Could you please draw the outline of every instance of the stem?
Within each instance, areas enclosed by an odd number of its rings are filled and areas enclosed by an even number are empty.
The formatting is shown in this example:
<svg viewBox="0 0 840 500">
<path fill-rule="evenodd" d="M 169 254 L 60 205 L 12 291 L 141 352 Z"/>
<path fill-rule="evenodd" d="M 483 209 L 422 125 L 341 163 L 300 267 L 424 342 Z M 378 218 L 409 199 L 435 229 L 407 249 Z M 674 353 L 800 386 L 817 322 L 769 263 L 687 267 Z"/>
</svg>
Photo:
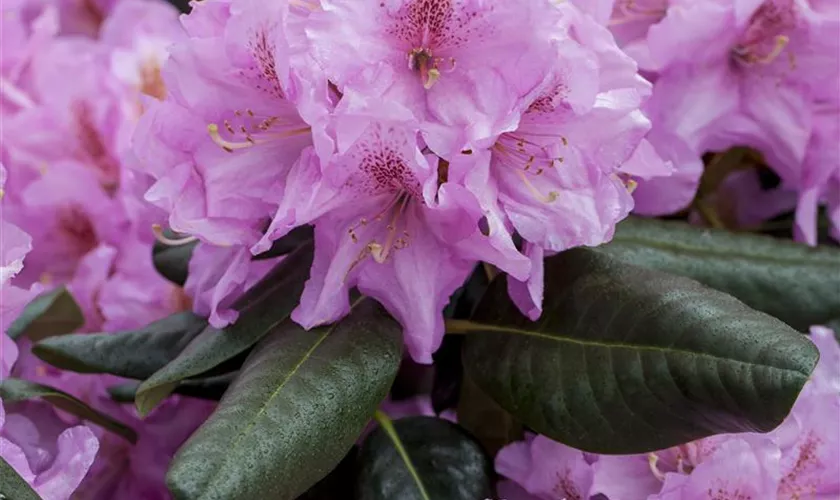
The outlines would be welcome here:
<svg viewBox="0 0 840 500">
<path fill-rule="evenodd" d="M 445 330 L 446 334 L 466 334 L 482 330 L 487 330 L 481 325 L 479 325 L 468 320 L 456 319 L 445 319 Z"/>
<path fill-rule="evenodd" d="M 486 263 L 482 263 L 483 268 L 486 276 L 489 282 L 492 282 L 497 275 L 498 271 L 495 267 L 490 264 Z"/>
<path fill-rule="evenodd" d="M 724 229 L 727 227 L 720 218 L 712 206 L 702 199 L 697 199 L 695 202 L 695 206 L 706 223 L 713 228 Z"/>
<path fill-rule="evenodd" d="M 406 451 L 396 431 L 390 418 L 383 411 L 376 410 L 374 414 L 374 418 L 394 444 L 395 448 L 405 464 L 410 474 L 414 480 L 419 490 L 423 500 L 432 500 L 425 489 L 423 484 Z"/>
</svg>

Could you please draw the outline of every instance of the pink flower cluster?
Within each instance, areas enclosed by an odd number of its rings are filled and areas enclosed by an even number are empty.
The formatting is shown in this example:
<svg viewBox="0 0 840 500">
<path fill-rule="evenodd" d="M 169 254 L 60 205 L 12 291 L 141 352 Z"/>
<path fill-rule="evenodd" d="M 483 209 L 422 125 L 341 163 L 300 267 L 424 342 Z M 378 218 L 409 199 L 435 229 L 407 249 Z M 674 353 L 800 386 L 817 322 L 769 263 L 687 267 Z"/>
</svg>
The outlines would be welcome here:
<svg viewBox="0 0 840 500">
<path fill-rule="evenodd" d="M 587 499 L 600 493 L 608 500 L 644 500 L 759 499 L 797 500 L 837 498 L 840 493 L 840 425 L 840 347 L 832 330 L 816 326 L 811 329 L 811 338 L 820 350 L 821 359 L 786 420 L 770 434 L 750 433 L 719 435 L 648 454 L 624 456 L 594 455 L 570 448 L 542 436 L 531 436 L 525 441 L 514 443 L 501 450 L 496 458 L 496 470 L 511 480 L 500 483 L 499 494 L 503 500 L 548 500 Z"/>
<path fill-rule="evenodd" d="M 170 228 L 202 240 L 197 252 L 229 262 L 221 288 L 207 293 L 212 324 L 222 326 L 237 316 L 224 307 L 255 273 L 249 256 L 263 252 L 296 226 L 315 225 L 315 255 L 310 277 L 293 319 L 307 328 L 335 321 L 349 311 L 348 290 L 354 287 L 380 301 L 404 326 L 407 346 L 414 359 L 428 364 L 443 335 L 442 308 L 479 261 L 490 263 L 511 275 L 511 297 L 533 318 L 540 314 L 543 254 L 581 245 L 597 245 L 610 239 L 615 225 L 633 208 L 632 180 L 671 174 L 671 165 L 661 161 L 644 137 L 652 125 L 640 109 L 652 86 L 638 75 L 636 63 L 619 49 L 609 31 L 572 5 L 542 0 L 523 2 L 464 0 L 361 0 L 285 1 L 218 0 L 193 4 L 193 12 L 182 19 L 187 37 L 174 46 L 162 72 L 167 94 L 163 101 L 149 103 L 135 136 L 134 150 L 144 171 L 157 179 L 145 198 L 168 212 Z M 224 250 L 201 250 L 212 244 Z"/>
<path fill-rule="evenodd" d="M 734 146 L 747 146 L 759 151 L 781 180 L 780 187 L 762 196 L 758 176 L 742 173 L 733 177 L 734 217 L 744 224 L 755 224 L 796 207 L 796 238 L 815 245 L 818 205 L 826 205 L 836 238 L 840 238 L 840 119 L 840 5 L 830 0 L 602 0 L 575 2 L 612 30 L 623 49 L 637 61 L 644 76 L 654 83 L 652 98 L 644 106 L 654 124 L 649 139 L 664 158 L 673 162 L 677 170 L 674 176 L 641 184 L 636 194 L 638 212 L 657 215 L 673 212 L 687 206 L 695 194 L 702 171 L 701 154 L 711 151 L 723 151 Z"/>
<path fill-rule="evenodd" d="M 148 95 L 163 97 L 159 68 L 167 56 L 167 46 L 183 34 L 174 9 L 163 3 L 141 0 L 115 2 L 37 1 L 5 1 L 2 5 L 2 64 L 0 68 L 0 121 L 2 125 L 3 197 L 0 206 L 0 241 L 2 334 L 0 338 L 0 378 L 17 377 L 59 388 L 134 428 L 139 437 L 136 445 L 40 402 L 6 404 L 0 419 L 0 454 L 44 499 L 66 500 L 75 490 L 78 498 L 116 498 L 129 491 L 137 498 L 169 498 L 163 481 L 167 465 L 179 445 L 208 415 L 213 406 L 202 401 L 173 398 L 142 422 L 130 407 L 116 404 L 107 396 L 106 387 L 122 381 L 114 377 L 80 375 L 49 368 L 31 354 L 29 340 L 12 341 L 4 332 L 31 298 L 58 285 L 66 285 L 84 312 L 86 332 L 134 329 L 191 306 L 183 291 L 160 277 L 152 267 L 151 252 L 154 236 L 150 227 L 163 215 L 141 198 L 152 182 L 128 166 L 134 161 L 128 145 Z"/>
<path fill-rule="evenodd" d="M 92 431 L 83 425 L 68 425 L 60 419 L 54 410 L 44 403 L 16 404 L 14 411 L 7 413 L 0 397 L 0 456 L 24 478 L 43 499 L 65 499 L 81 481 L 91 465 L 98 450 L 98 442 Z M 31 238 L 18 227 L 6 221 L 0 212 L 0 327 L 0 381 L 9 376 L 15 366 L 19 352 L 15 342 L 4 333 L 23 308 L 40 290 L 36 286 L 26 290 L 10 283 L 23 267 L 23 260 L 31 248 Z M 7 170 L 0 164 L 0 193 L 4 193 Z"/>
</svg>

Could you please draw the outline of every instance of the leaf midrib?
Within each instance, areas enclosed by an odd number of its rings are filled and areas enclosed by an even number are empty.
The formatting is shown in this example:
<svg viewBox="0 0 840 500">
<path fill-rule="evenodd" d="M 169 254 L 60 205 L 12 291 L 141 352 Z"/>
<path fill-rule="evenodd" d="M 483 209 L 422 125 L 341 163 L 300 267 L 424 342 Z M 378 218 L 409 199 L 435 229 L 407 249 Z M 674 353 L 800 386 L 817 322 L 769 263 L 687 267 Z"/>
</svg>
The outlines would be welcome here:
<svg viewBox="0 0 840 500">
<path fill-rule="evenodd" d="M 146 381 L 141 384 L 141 389 L 137 394 L 146 393 L 156 388 L 161 387 L 167 384 L 177 383 L 188 378 L 201 374 L 240 354 L 264 338 L 267 333 L 275 328 L 288 319 L 291 314 L 291 310 L 288 313 L 274 322 L 269 326 L 249 344 L 243 347 L 242 346 L 233 354 L 229 354 L 227 358 L 218 362 L 214 366 L 198 371 L 194 368 L 187 370 L 182 370 L 178 372 L 178 378 L 174 379 L 172 374 L 168 374 L 168 376 L 157 381 L 153 384 L 145 385 L 150 381 L 154 380 L 154 374 Z M 183 353 L 192 358 L 196 358 L 196 353 L 208 351 L 207 349 L 200 349 L 199 348 L 189 353 Z M 217 335 L 223 335 L 228 329 L 218 330 Z M 209 349 L 210 353 L 219 349 L 213 348 Z M 177 361 L 180 356 L 178 356 L 169 363 Z M 160 369 L 164 370 L 170 363 Z M 204 359 L 199 356 L 198 359 Z M 186 373 L 186 377 L 182 375 Z M 194 340 L 198 338 L 197 335 Z"/>
<path fill-rule="evenodd" d="M 768 368 L 785 372 L 790 372 L 807 377 L 807 374 L 791 368 L 786 368 L 762 363 L 745 361 L 726 357 L 718 356 L 713 354 L 672 347 L 661 347 L 650 345 L 637 345 L 614 341 L 610 342 L 598 341 L 574 338 L 560 335 L 552 335 L 505 326 L 492 325 L 471 321 L 470 329 L 477 331 L 486 331 L 520 335 L 554 341 L 580 345 L 584 347 L 599 347 L 609 349 L 626 349 L 636 351 L 649 351 L 667 354 L 678 354 L 708 358 L 718 361 L 722 361 L 756 367 Z"/>
<path fill-rule="evenodd" d="M 786 258 L 781 258 L 763 254 L 749 254 L 729 249 L 719 251 L 712 248 L 647 240 L 639 237 L 624 237 L 617 234 L 612 241 L 618 244 L 626 244 L 646 248 L 651 248 L 676 253 L 686 253 L 702 257 L 712 257 L 733 260 L 741 259 L 751 261 L 756 261 L 787 265 L 793 264 L 820 267 L 835 267 L 837 263 L 828 261 L 820 255 L 817 259 L 804 261 L 805 256 Z M 609 244 L 603 249 L 609 252 Z"/>
<path fill-rule="evenodd" d="M 306 351 L 302 357 L 289 372 L 283 380 L 265 401 L 258 411 L 243 430 L 238 435 L 232 446 L 230 447 L 231 453 L 225 454 L 225 457 L 214 470 L 219 471 L 228 463 L 229 459 L 233 456 L 232 452 L 238 448 L 245 436 L 249 434 L 260 418 L 266 411 L 269 405 L 279 394 L 286 385 L 323 342 L 333 330 L 332 326 L 325 330 L 315 343 Z M 217 479 L 213 479 L 206 484 L 209 486 L 202 491 L 202 496 L 216 483 Z M 218 474 L 214 474 L 213 477 L 218 478 L 223 477 Z"/>
<path fill-rule="evenodd" d="M 419 491 L 423 500 L 431 500 L 411 458 L 404 446 L 402 440 L 396 430 L 390 418 L 382 411 L 376 409 L 375 418 L 387 436 L 393 444 L 398 454 L 402 460 Z"/>
</svg>

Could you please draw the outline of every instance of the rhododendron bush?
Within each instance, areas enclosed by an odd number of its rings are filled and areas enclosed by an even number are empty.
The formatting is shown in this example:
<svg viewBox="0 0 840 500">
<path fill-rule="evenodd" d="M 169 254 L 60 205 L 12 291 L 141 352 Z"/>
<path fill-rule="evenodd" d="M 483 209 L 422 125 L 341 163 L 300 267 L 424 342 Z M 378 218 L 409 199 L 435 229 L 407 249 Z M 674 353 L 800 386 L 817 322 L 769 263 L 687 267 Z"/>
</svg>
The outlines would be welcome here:
<svg viewBox="0 0 840 500">
<path fill-rule="evenodd" d="M 739 500 L 840 498 L 840 6 L 831 0 L 200 0 L 168 3 L 157 0 L 3 0 L 0 72 L 0 324 L 0 499 L 74 499 Z"/>
</svg>

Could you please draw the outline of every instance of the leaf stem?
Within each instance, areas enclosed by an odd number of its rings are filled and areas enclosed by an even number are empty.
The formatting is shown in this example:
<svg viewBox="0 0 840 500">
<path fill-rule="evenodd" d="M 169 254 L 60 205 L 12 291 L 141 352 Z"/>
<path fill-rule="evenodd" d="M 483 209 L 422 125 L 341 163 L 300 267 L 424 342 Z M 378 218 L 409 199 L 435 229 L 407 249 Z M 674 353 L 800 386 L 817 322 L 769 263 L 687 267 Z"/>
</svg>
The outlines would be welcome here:
<svg viewBox="0 0 840 500">
<path fill-rule="evenodd" d="M 466 334 L 485 329 L 484 325 L 480 325 L 469 320 L 457 319 L 445 319 L 445 334 Z"/>
<path fill-rule="evenodd" d="M 713 228 L 720 229 L 726 229 L 726 226 L 713 207 L 704 199 L 697 198 L 695 201 L 694 205 L 706 223 Z"/>
<path fill-rule="evenodd" d="M 432 500 L 426 491 L 424 486 L 408 454 L 403 446 L 390 418 L 383 411 L 376 410 L 374 414 L 374 418 L 394 444 L 395 448 L 405 464 L 410 474 L 414 480 L 419 490 L 423 500 Z"/>
<path fill-rule="evenodd" d="M 488 280 L 488 282 L 492 282 L 498 274 L 498 270 L 492 265 L 485 262 L 481 264 Z"/>
</svg>

